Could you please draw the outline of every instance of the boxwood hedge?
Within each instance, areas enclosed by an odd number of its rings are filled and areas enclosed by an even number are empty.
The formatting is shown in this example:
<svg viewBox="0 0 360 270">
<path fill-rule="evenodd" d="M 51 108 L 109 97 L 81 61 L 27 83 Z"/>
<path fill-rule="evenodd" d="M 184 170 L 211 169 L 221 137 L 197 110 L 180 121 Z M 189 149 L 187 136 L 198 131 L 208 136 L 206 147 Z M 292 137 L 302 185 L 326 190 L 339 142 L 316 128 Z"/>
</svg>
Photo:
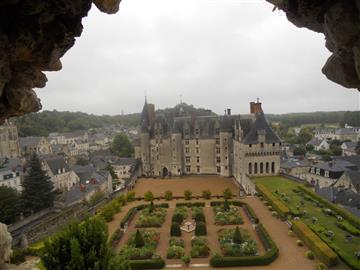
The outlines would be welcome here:
<svg viewBox="0 0 360 270">
<path fill-rule="evenodd" d="M 148 269 L 161 269 L 165 267 L 165 261 L 161 258 L 156 258 L 156 259 L 138 260 L 131 260 L 129 261 L 131 269 L 133 270 Z"/>
<path fill-rule="evenodd" d="M 273 209 L 277 211 L 281 217 L 285 219 L 291 213 L 288 207 L 284 204 L 269 191 L 266 187 L 261 184 L 256 184 L 257 191 L 272 205 Z"/>
</svg>

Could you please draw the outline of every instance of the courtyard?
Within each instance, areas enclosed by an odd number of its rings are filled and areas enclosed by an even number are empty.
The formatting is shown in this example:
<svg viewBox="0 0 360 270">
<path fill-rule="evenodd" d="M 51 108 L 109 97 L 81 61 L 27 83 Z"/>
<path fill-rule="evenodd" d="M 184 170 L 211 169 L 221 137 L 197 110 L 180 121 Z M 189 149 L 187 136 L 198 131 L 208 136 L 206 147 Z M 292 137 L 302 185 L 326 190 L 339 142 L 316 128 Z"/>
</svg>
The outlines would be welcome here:
<svg viewBox="0 0 360 270">
<path fill-rule="evenodd" d="M 135 234 L 139 230 L 146 238 L 150 233 L 157 242 L 152 245 L 152 255 L 159 256 L 165 260 L 165 268 L 173 268 L 182 269 L 187 267 L 180 258 L 183 255 L 191 255 L 191 261 L 188 266 L 206 269 L 211 268 L 210 261 L 214 254 L 230 254 L 239 251 L 229 250 L 227 244 L 226 235 L 233 234 L 237 227 L 241 232 L 241 237 L 256 247 L 250 250 L 248 255 L 263 256 L 266 251 L 263 243 L 255 230 L 255 226 L 247 214 L 244 207 L 238 206 L 232 206 L 232 211 L 236 211 L 236 215 L 240 220 L 229 219 L 228 221 L 218 220 L 219 212 L 224 212 L 221 208 L 224 202 L 224 198 L 219 198 L 215 196 L 221 196 L 225 188 L 230 188 L 233 194 L 239 194 L 239 189 L 232 179 L 212 176 L 198 176 L 173 179 L 140 179 L 134 189 L 136 196 L 143 197 L 147 191 L 152 191 L 155 197 L 162 197 L 167 190 L 172 190 L 174 197 L 184 197 L 184 191 L 188 189 L 193 192 L 192 200 L 185 200 L 181 198 L 166 201 L 162 199 L 153 201 L 155 205 L 168 204 L 168 208 L 164 208 L 166 213 L 165 218 L 159 226 L 148 228 L 140 228 L 139 219 L 143 210 L 137 212 L 128 224 L 126 231 L 120 241 L 113 250 L 128 254 L 134 247 L 130 247 L 134 242 Z M 247 204 L 253 209 L 263 226 L 279 249 L 279 255 L 271 264 L 262 266 L 249 266 L 241 268 L 251 269 L 314 269 L 319 260 L 310 260 L 305 257 L 305 253 L 308 249 L 304 246 L 300 247 L 296 245 L 297 238 L 288 235 L 288 225 L 278 218 L 273 216 L 266 206 L 256 197 L 240 198 L 234 195 L 231 200 Z M 188 232 L 182 231 L 180 236 L 174 237 L 170 233 L 174 219 L 175 212 L 183 212 L 184 220 L 191 220 L 199 210 L 203 213 L 206 229 L 206 234 L 202 236 L 195 236 L 195 231 Z M 115 215 L 114 221 L 108 222 L 109 236 L 115 232 L 124 218 L 133 207 L 150 203 L 143 200 L 136 200 L 123 207 L 121 212 Z M 208 200 L 200 197 L 204 189 L 209 189 L 214 197 Z M 183 208 L 182 203 L 192 204 L 191 206 Z M 215 202 L 222 204 L 218 208 L 214 207 Z M 228 222 L 233 224 L 225 224 Z"/>
</svg>

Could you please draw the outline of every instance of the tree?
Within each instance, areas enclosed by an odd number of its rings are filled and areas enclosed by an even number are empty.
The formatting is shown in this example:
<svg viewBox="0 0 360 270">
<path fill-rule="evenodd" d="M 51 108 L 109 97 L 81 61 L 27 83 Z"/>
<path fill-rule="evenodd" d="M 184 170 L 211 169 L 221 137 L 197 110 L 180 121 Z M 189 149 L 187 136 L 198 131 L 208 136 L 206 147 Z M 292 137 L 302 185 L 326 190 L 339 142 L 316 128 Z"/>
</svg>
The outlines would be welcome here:
<svg viewBox="0 0 360 270">
<path fill-rule="evenodd" d="M 313 137 L 314 136 L 310 129 L 308 128 L 302 128 L 299 133 L 298 138 L 298 143 L 301 144 L 305 144 L 310 141 Z"/>
<path fill-rule="evenodd" d="M 307 144 L 306 147 L 306 151 L 309 152 L 313 151 L 314 150 L 314 146 L 310 144 Z"/>
<path fill-rule="evenodd" d="M 340 156 L 342 153 L 342 148 L 339 146 L 335 144 L 332 144 L 330 147 L 330 149 L 333 155 L 338 156 Z"/>
<path fill-rule="evenodd" d="M 179 223 L 175 222 L 174 221 L 171 225 L 170 234 L 171 236 L 180 237 L 182 233 L 180 227 Z"/>
<path fill-rule="evenodd" d="M 150 191 L 146 191 L 148 192 L 145 192 L 144 196 L 144 200 L 150 202 L 152 202 L 154 200 L 154 196 L 152 192 Z"/>
<path fill-rule="evenodd" d="M 119 133 L 121 134 L 117 134 L 114 138 L 110 149 L 112 153 L 113 153 L 119 156 L 120 157 L 131 157 L 134 151 L 132 144 L 129 139 L 127 135 L 123 133 Z"/>
<path fill-rule="evenodd" d="M 9 224 L 13 223 L 18 215 L 18 210 L 19 196 L 18 192 L 14 189 L 9 187 L 4 186 L 0 186 L 0 222 L 7 224 Z"/>
<path fill-rule="evenodd" d="M 54 197 L 53 188 L 53 184 L 51 181 L 49 176 L 47 176 L 46 172 L 42 170 L 41 163 L 37 155 L 33 154 L 29 163 L 30 168 L 28 173 L 25 177 L 24 181 L 22 185 L 23 189 L 21 197 L 21 206 L 23 211 L 32 211 L 36 212 L 49 207 L 53 206 Z"/>
<path fill-rule="evenodd" d="M 116 174 L 114 169 L 112 165 L 109 163 L 108 163 L 106 168 L 110 174 L 113 180 L 114 179 L 118 179 L 118 178 L 117 174 Z"/>
<path fill-rule="evenodd" d="M 238 226 L 236 226 L 236 228 L 234 232 L 233 239 L 233 243 L 237 244 L 241 244 L 243 240 L 242 237 L 240 230 Z"/>
<path fill-rule="evenodd" d="M 155 209 L 155 205 L 154 204 L 152 199 L 149 205 L 149 213 L 153 213 Z"/>
<path fill-rule="evenodd" d="M 356 154 L 360 155 L 360 141 L 358 141 L 355 149 Z"/>
<path fill-rule="evenodd" d="M 202 197 L 205 199 L 210 199 L 211 197 L 211 192 L 208 188 L 207 190 L 203 190 L 202 193 Z"/>
<path fill-rule="evenodd" d="M 143 237 L 139 230 L 137 230 L 135 234 L 135 238 L 134 240 L 135 246 L 136 248 L 140 248 L 144 246 L 145 245 Z"/>
<path fill-rule="evenodd" d="M 65 229 L 49 239 L 45 241 L 43 252 L 41 258 L 42 262 L 46 269 L 51 270 L 59 270 L 63 269 L 72 270 L 86 270 L 90 269 L 95 270 L 103 270 L 124 269 L 122 268 L 110 268 L 110 262 L 114 257 L 107 243 L 108 237 L 108 233 L 106 223 L 102 218 L 96 217 L 92 218 L 89 218 L 80 223 L 73 223 L 66 227 Z"/>
<path fill-rule="evenodd" d="M 301 145 L 297 147 L 293 150 L 293 154 L 296 155 L 300 155 L 305 156 L 306 154 L 306 149 L 304 145 Z"/>
<path fill-rule="evenodd" d="M 227 189 L 223 190 L 223 195 L 224 199 L 231 199 L 233 195 L 231 190 L 229 189 L 231 188 L 225 188 Z"/>
<path fill-rule="evenodd" d="M 170 201 L 168 200 L 172 200 L 173 196 L 173 195 L 172 191 L 168 190 L 167 190 L 164 195 L 165 200 Z"/>
<path fill-rule="evenodd" d="M 223 208 L 225 212 L 230 210 L 230 206 L 228 201 L 226 198 L 224 202 Z"/>
<path fill-rule="evenodd" d="M 192 191 L 187 189 L 187 190 L 184 191 L 184 196 L 185 200 L 191 200 L 192 196 Z"/>
</svg>

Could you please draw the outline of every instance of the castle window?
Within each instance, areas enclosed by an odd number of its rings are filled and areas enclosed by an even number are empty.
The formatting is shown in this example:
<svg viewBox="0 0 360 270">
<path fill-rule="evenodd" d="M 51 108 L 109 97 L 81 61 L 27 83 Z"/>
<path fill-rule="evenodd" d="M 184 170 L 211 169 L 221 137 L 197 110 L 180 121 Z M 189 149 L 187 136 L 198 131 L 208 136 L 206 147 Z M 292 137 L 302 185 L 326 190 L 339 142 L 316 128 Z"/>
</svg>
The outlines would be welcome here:
<svg viewBox="0 0 360 270">
<path fill-rule="evenodd" d="M 216 149 L 216 153 L 219 154 L 220 154 L 220 148 L 218 146 Z"/>
<path fill-rule="evenodd" d="M 261 148 L 264 148 L 264 143 L 262 141 L 260 144 Z"/>
<path fill-rule="evenodd" d="M 218 138 L 216 138 L 216 144 L 220 144 L 220 139 Z"/>
<path fill-rule="evenodd" d="M 221 171 L 221 167 L 219 166 L 215 167 L 217 168 L 217 173 L 220 173 Z"/>
<path fill-rule="evenodd" d="M 269 162 L 266 162 L 266 173 L 269 173 Z"/>
<path fill-rule="evenodd" d="M 185 159 L 186 164 L 187 163 L 190 163 L 190 157 L 187 156 Z"/>
<path fill-rule="evenodd" d="M 275 147 L 275 143 L 272 143 L 272 146 Z"/>
<path fill-rule="evenodd" d="M 274 173 L 275 173 L 275 162 L 272 162 L 271 167 L 271 172 Z"/>
<path fill-rule="evenodd" d="M 225 170 L 228 170 L 228 168 L 229 167 L 225 166 Z"/>
<path fill-rule="evenodd" d="M 197 173 L 200 173 L 200 166 L 195 167 L 197 168 Z"/>
<path fill-rule="evenodd" d="M 189 129 L 185 129 L 185 135 L 189 135 Z"/>
<path fill-rule="evenodd" d="M 263 163 L 261 161 L 260 166 L 260 172 L 262 175 L 263 171 Z"/>
<path fill-rule="evenodd" d="M 279 145 L 280 146 L 283 144 L 280 142 Z"/>
<path fill-rule="evenodd" d="M 198 155 L 199 151 L 199 147 L 196 148 L 196 152 Z"/>
<path fill-rule="evenodd" d="M 185 144 L 188 145 L 189 144 L 189 140 L 185 140 Z"/>
<path fill-rule="evenodd" d="M 252 146 L 252 144 L 249 144 L 250 149 Z"/>
<path fill-rule="evenodd" d="M 251 174 L 252 174 L 252 163 L 249 163 L 248 166 L 248 173 Z"/>
<path fill-rule="evenodd" d="M 220 157 L 218 155 L 216 158 L 216 163 L 220 163 L 221 161 Z"/>
<path fill-rule="evenodd" d="M 224 138 L 224 142 L 226 145 L 227 141 L 227 138 Z"/>
<path fill-rule="evenodd" d="M 195 134 L 198 135 L 199 135 L 199 129 L 195 129 Z"/>
<path fill-rule="evenodd" d="M 186 166 L 186 172 L 190 172 L 191 170 L 191 166 Z"/>
<path fill-rule="evenodd" d="M 189 147 L 186 147 L 185 149 L 185 153 L 189 153 Z"/>
<path fill-rule="evenodd" d="M 215 134 L 218 135 L 220 134 L 220 128 L 216 128 L 215 130 Z"/>
<path fill-rule="evenodd" d="M 254 174 L 257 174 L 258 172 L 258 164 L 256 163 L 254 163 Z"/>
<path fill-rule="evenodd" d="M 196 158 L 198 164 L 200 161 L 200 157 L 198 156 Z"/>
<path fill-rule="evenodd" d="M 228 158 L 228 156 L 225 156 L 226 161 Z"/>
<path fill-rule="evenodd" d="M 196 144 L 199 144 L 199 140 L 197 138 L 196 140 Z"/>
<path fill-rule="evenodd" d="M 324 176 L 327 177 L 329 177 L 329 171 L 325 171 L 325 172 Z"/>
</svg>

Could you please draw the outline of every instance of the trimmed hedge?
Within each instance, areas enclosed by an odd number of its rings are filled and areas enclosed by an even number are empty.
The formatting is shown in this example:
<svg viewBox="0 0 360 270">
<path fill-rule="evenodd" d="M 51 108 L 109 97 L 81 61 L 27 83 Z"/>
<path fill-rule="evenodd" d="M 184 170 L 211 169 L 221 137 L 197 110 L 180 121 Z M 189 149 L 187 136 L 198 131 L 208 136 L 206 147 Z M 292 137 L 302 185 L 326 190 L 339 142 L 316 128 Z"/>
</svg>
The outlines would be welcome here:
<svg viewBox="0 0 360 270">
<path fill-rule="evenodd" d="M 259 219 L 254 211 L 248 204 L 244 203 L 243 206 L 243 208 L 247 216 L 248 216 L 252 223 L 257 224 L 259 223 Z"/>
<path fill-rule="evenodd" d="M 138 260 L 130 260 L 129 263 L 132 270 L 149 269 L 161 269 L 165 267 L 165 262 L 162 258 L 158 258 L 156 259 Z"/>
<path fill-rule="evenodd" d="M 357 228 L 360 229 L 360 219 L 358 218 L 354 215 L 342 208 L 317 195 L 316 193 L 309 189 L 302 186 L 297 187 L 302 191 L 304 192 L 317 201 L 323 204 L 327 207 L 343 217 L 345 219 L 351 224 Z"/>
<path fill-rule="evenodd" d="M 240 207 L 246 204 L 247 203 L 242 202 L 238 200 L 229 201 L 228 199 L 229 206 L 230 205 L 238 206 Z M 212 207 L 217 206 L 223 205 L 224 203 L 224 201 L 212 201 L 210 204 Z"/>
<path fill-rule="evenodd" d="M 256 226 L 256 231 L 258 234 L 260 239 L 263 243 L 267 251 L 264 255 L 260 256 L 252 256 L 230 257 L 225 257 L 218 255 L 213 256 L 210 260 L 210 265 L 213 267 L 227 267 L 250 266 L 254 266 L 267 265 L 271 263 L 278 257 L 279 251 L 276 245 L 273 241 L 270 236 L 262 225 L 261 223 Z"/>
<path fill-rule="evenodd" d="M 318 256 L 320 260 L 329 266 L 333 266 L 337 264 L 338 262 L 338 257 L 336 253 L 324 242 L 305 224 L 301 221 L 299 220 L 295 220 L 293 221 L 292 222 L 292 228 L 293 230 L 303 242 L 305 242 L 308 247 Z"/>
<path fill-rule="evenodd" d="M 113 233 L 113 234 L 110 239 L 109 243 L 112 248 L 115 248 L 118 244 L 122 238 L 124 234 L 124 231 L 119 228 Z"/>
<path fill-rule="evenodd" d="M 207 235 L 207 230 L 206 223 L 204 222 L 197 222 L 196 224 L 195 231 L 195 235 L 198 236 L 203 236 Z"/>
<path fill-rule="evenodd" d="M 176 237 L 180 237 L 182 233 L 180 227 L 179 223 L 173 222 L 171 225 L 170 231 L 170 235 Z"/>
<path fill-rule="evenodd" d="M 185 207 L 189 208 L 194 207 L 205 207 L 205 202 L 182 202 L 180 203 L 176 203 L 176 207 Z"/>
<path fill-rule="evenodd" d="M 265 197 L 267 201 L 269 201 L 273 208 L 273 209 L 277 211 L 282 218 L 287 218 L 287 216 L 291 213 L 289 208 L 284 204 L 269 191 L 266 187 L 261 184 L 256 184 L 257 191 L 264 197 Z"/>
</svg>

